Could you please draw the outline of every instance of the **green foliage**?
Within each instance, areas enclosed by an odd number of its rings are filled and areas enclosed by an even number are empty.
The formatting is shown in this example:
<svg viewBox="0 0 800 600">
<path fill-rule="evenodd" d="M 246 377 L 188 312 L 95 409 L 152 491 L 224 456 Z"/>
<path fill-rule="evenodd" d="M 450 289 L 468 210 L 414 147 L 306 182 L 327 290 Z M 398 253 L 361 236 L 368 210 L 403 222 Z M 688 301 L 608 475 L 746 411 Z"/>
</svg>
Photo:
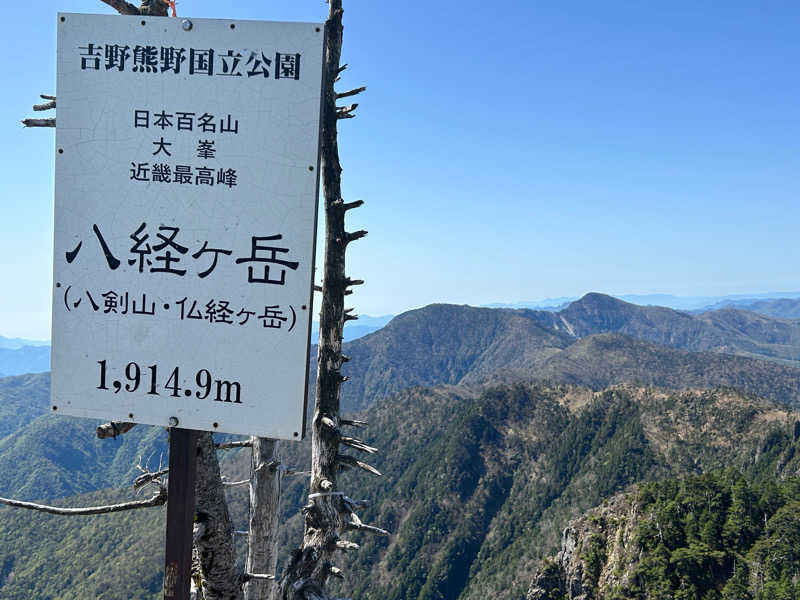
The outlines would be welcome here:
<svg viewBox="0 0 800 600">
<path fill-rule="evenodd" d="M 367 440 L 382 452 L 369 460 L 386 475 L 375 479 L 349 472 L 341 473 L 341 488 L 372 503 L 361 519 L 390 529 L 392 537 L 372 537 L 353 532 L 346 536 L 362 545 L 360 552 L 336 558 L 346 574 L 346 595 L 362 600 L 524 598 L 538 559 L 556 549 L 563 527 L 575 516 L 639 482 L 704 470 L 721 463 L 746 466 L 748 476 L 717 487 L 706 482 L 669 480 L 641 491 L 650 518 L 658 521 L 631 586 L 652 594 L 646 600 L 675 600 L 674 592 L 730 600 L 741 592 L 732 578 L 734 560 L 745 587 L 765 570 L 750 561 L 751 550 L 763 536 L 763 514 L 774 515 L 800 490 L 800 484 L 774 482 L 775 472 L 796 472 L 800 463 L 787 420 L 765 420 L 770 407 L 729 390 L 674 394 L 621 386 L 593 396 L 589 390 L 567 386 L 519 385 L 484 389 L 453 387 L 409 389 L 368 410 Z M 90 486 L 121 475 L 160 443 L 158 428 L 138 427 L 120 440 L 77 445 L 68 438 L 91 440 L 91 432 L 69 424 L 81 421 L 47 416 L 28 424 L 48 444 L 29 437 L 14 459 L 22 462 L 22 449 L 29 449 L 37 480 L 68 493 L 70 487 Z M 158 577 L 161 564 L 142 562 L 160 554 L 164 530 L 154 524 L 143 540 L 133 537 L 110 537 L 105 547 L 131 598 L 148 598 L 151 577 Z M 47 552 L 34 549 L 60 539 L 58 530 L 41 531 L 17 511 L 8 511 L 15 517 L 0 544 L 11 538 L 14 552 L 0 555 L 0 573 L 8 586 L 29 569 L 40 569 Z M 305 478 L 286 478 L 282 499 L 282 555 L 300 539 L 300 511 L 307 493 Z M 63 598 L 78 592 L 86 578 L 108 569 L 71 547 L 78 565 L 93 565 L 89 574 L 67 563 L 58 563 Z M 598 575 L 610 554 L 599 537 L 584 549 L 590 576 Z M 294 468 L 308 464 L 307 445 L 287 443 L 282 446 L 283 463 Z M 227 453 L 224 469 L 233 480 L 245 478 L 250 467 L 245 454 Z M 750 594 L 791 593 L 782 571 L 764 578 L 764 585 Z M 246 489 L 231 489 L 237 529 L 245 526 Z M 8 467 L 5 473 L 25 484 L 25 470 Z M 604 600 L 638 598 L 612 589 Z M 72 539 L 70 519 L 53 517 Z M 87 540 L 98 539 L 95 531 L 85 531 L 73 538 Z M 57 588 L 50 582 L 39 590 L 45 598 Z M 138 536 L 150 525 L 130 525 Z M 79 472 L 103 463 L 97 474 Z M 67 467 L 78 472 L 62 479 Z M 557 594 L 570 595 L 562 584 Z M 59 423 L 52 431 L 46 419 Z M 34 554 L 20 552 L 30 545 Z"/>
<path fill-rule="evenodd" d="M 607 558 L 605 539 L 599 535 L 592 534 L 586 544 L 585 553 L 581 558 L 583 560 L 586 570 L 586 575 L 593 581 L 597 581 L 600 575 L 602 569 L 606 562 Z"/>
<path fill-rule="evenodd" d="M 49 373 L 0 378 L 0 440 L 7 436 L 15 433 L 39 416 L 47 411 L 49 407 L 49 396 L 50 376 Z"/>
<path fill-rule="evenodd" d="M 796 573 L 800 570 L 800 480 L 795 478 L 779 483 L 756 483 L 735 469 L 729 469 L 703 475 L 646 484 L 640 488 L 637 497 L 642 516 L 635 532 L 635 546 L 641 554 L 629 586 L 623 591 L 631 597 L 651 598 L 664 597 L 726 600 L 797 599 Z"/>
<path fill-rule="evenodd" d="M 108 600 L 155 600 L 161 597 L 161 575 L 163 567 L 164 506 L 105 515 L 63 517 L 3 506 L 0 510 L 0 597 L 4 600 L 84 600 L 88 598 Z M 69 499 L 64 505 L 81 506 L 104 504 L 130 499 L 131 493 L 114 490 L 94 493 Z"/>
</svg>

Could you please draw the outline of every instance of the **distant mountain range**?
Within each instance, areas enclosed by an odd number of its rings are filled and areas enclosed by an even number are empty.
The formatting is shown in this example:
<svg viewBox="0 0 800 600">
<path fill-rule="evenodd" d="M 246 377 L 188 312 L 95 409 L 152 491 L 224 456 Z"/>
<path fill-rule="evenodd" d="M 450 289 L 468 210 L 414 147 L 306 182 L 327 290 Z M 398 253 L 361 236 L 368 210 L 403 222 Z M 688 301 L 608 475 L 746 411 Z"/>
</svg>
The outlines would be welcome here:
<svg viewBox="0 0 800 600">
<path fill-rule="evenodd" d="M 37 341 L 18 338 L 7 338 L 0 336 L 0 377 L 50 371 L 50 341 Z M 392 315 L 373 317 L 366 315 L 361 315 L 358 321 L 351 321 L 345 324 L 344 333 L 344 341 L 350 341 L 371 333 L 381 328 L 392 319 Z M 318 339 L 319 323 L 313 321 L 311 338 L 312 344 L 316 344 Z"/>
<path fill-rule="evenodd" d="M 642 306 L 660 306 L 685 311 L 700 312 L 732 306 L 770 316 L 785 318 L 800 318 L 800 292 L 785 292 L 780 293 L 745 294 L 722 296 L 678 296 L 667 294 L 629 294 L 613 296 L 623 301 Z M 526 302 L 510 303 L 494 303 L 485 306 L 491 308 L 526 308 L 553 311 L 561 310 L 580 297 L 559 297 Z"/>
<path fill-rule="evenodd" d="M 31 340 L 19 338 L 7 338 L 0 335 L 0 349 L 7 349 L 12 350 L 19 349 L 25 346 L 46 346 L 50 344 L 49 341 L 45 341 Z"/>
<path fill-rule="evenodd" d="M 43 372 L 50 370 L 50 345 L 43 345 L 41 346 L 24 346 L 14 349 L 0 348 L 0 377 L 19 374 Z"/>
<path fill-rule="evenodd" d="M 388 323 L 393 317 L 393 315 L 387 315 L 374 317 L 367 315 L 359 315 L 358 320 L 354 321 L 349 321 L 345 323 L 343 333 L 343 341 L 350 341 L 358 338 L 378 330 Z M 312 324 L 311 343 L 316 345 L 319 335 L 319 322 L 315 320 Z"/>
<path fill-rule="evenodd" d="M 765 485 L 776 476 L 789 481 L 800 473 L 800 322 L 732 308 L 694 314 L 663 307 L 641 306 L 593 292 L 557 311 L 483 308 L 437 304 L 398 315 L 378 330 L 343 345 L 349 359 L 342 371 L 352 379 L 342 386 L 342 413 L 364 415 L 369 424 L 362 435 L 382 452 L 369 460 L 386 475 L 378 480 L 342 473 L 342 490 L 372 503 L 362 519 L 390 529 L 390 538 L 367 539 L 353 534 L 363 549 L 340 563 L 347 576 L 346 594 L 364 600 L 475 600 L 491 598 L 522 600 L 528 591 L 542 588 L 550 599 L 560 598 L 546 582 L 574 581 L 564 572 L 541 571 L 542 559 L 556 552 L 568 521 L 620 493 L 648 481 L 700 474 L 732 466 L 754 485 Z M 140 459 L 154 466 L 166 455 L 164 428 L 139 426 L 117 440 L 96 441 L 93 421 L 49 415 L 48 374 L 0 378 L 0 495 L 28 499 L 61 497 L 66 504 L 120 496 L 95 490 L 129 484 Z M 0 597 L 12 600 L 35 597 L 96 598 L 135 600 L 157 597 L 158 581 L 152 573 L 162 536 L 131 537 L 129 527 L 161 528 L 162 509 L 93 523 L 0 509 Z M 287 478 L 283 483 L 281 541 L 283 556 L 299 539 L 301 507 L 308 492 L 306 478 Z M 305 467 L 309 454 L 308 443 L 284 443 L 282 461 L 286 466 Z M 249 457 L 235 452 L 225 456 L 222 467 L 232 480 L 247 478 Z M 247 521 L 247 489 L 231 490 L 231 507 L 238 529 Z M 71 551 L 56 562 L 43 536 L 59 535 Z M 105 575 L 86 576 L 85 569 L 101 564 L 115 564 L 112 587 Z M 90 543 L 86 536 L 102 536 L 102 545 Z M 731 573 L 720 571 L 720 582 L 726 585 Z M 93 498 L 75 499 L 75 494 L 95 492 Z"/>
<path fill-rule="evenodd" d="M 671 388 L 729 386 L 787 406 L 800 407 L 800 324 L 730 308 L 696 315 L 659 307 L 642 307 L 599 294 L 589 294 L 559 312 L 481 308 L 436 304 L 397 316 L 378 331 L 344 344 L 344 353 L 351 358 L 342 371 L 352 379 L 342 386 L 342 409 L 350 413 L 363 411 L 379 400 L 411 387 L 443 384 L 477 386 L 535 381 L 584 385 L 596 390 L 623 382 Z M 93 441 L 94 422 L 48 414 L 49 379 L 45 375 L 0 379 L 0 495 L 24 494 L 28 498 L 71 495 L 123 483 L 134 470 L 136 456 L 157 456 L 164 450 L 159 439 L 144 434 L 153 428 L 138 428 L 115 443 Z M 36 460 L 36 468 L 18 471 L 25 461 Z M 310 395 L 313 391 L 315 360 L 311 360 Z M 83 464 L 78 477 L 70 471 Z"/>
<path fill-rule="evenodd" d="M 642 307 L 600 294 L 589 294 L 558 312 L 433 305 L 399 315 L 378 331 L 344 344 L 344 353 L 351 358 L 342 371 L 352 379 L 342 386 L 342 408 L 347 413 L 361 412 L 382 399 L 409 388 L 445 384 L 481 387 L 518 382 L 570 383 L 597 390 L 620 383 L 660 386 L 666 389 L 732 387 L 790 407 L 800 407 L 800 323 L 729 309 L 694 315 L 659 307 Z M 137 456 L 158 456 L 164 449 L 160 438 L 144 434 L 154 428 L 137 428 L 114 443 L 94 441 L 94 421 L 49 415 L 49 379 L 46 375 L 0 379 L 0 422 L 13 424 L 13 431 L 0 429 L 0 495 L 24 494 L 26 499 L 70 495 L 122 484 L 134 470 Z M 313 405 L 315 359 L 311 358 L 309 404 Z M 17 467 L 33 459 L 37 466 L 22 473 Z M 79 464 L 84 465 L 77 477 L 70 473 Z"/>
<path fill-rule="evenodd" d="M 788 319 L 800 319 L 800 299 L 790 298 L 778 298 L 780 299 L 758 300 L 744 300 L 740 301 L 728 300 L 718 302 L 705 308 L 705 310 L 716 310 L 724 308 L 732 307 L 741 309 L 772 317 Z"/>
<path fill-rule="evenodd" d="M 600 294 L 591 293 L 558 312 L 517 309 L 494 309 L 447 305 L 434 305 L 401 314 L 380 330 L 347 344 L 345 352 L 351 359 L 342 371 L 352 379 L 342 389 L 342 405 L 350 410 L 361 410 L 377 399 L 413 385 L 475 383 L 521 379 L 577 383 L 600 388 L 623 380 L 670 387 L 730 385 L 785 403 L 800 406 L 800 322 L 765 317 L 745 311 L 730 309 L 694 315 L 662 307 L 642 307 Z"/>
<path fill-rule="evenodd" d="M 618 296 L 620 300 L 640 306 L 658 306 L 696 313 L 708 312 L 725 308 L 734 308 L 781 319 L 800 319 L 800 292 L 793 292 L 715 297 L 685 297 L 663 294 Z M 18 338 L 5 338 L 0 335 L 0 377 L 28 373 L 41 372 L 49 369 L 49 341 L 37 341 Z M 373 316 L 361 315 L 357 321 L 350 321 L 345 324 L 343 342 L 353 341 L 381 329 L 393 319 L 394 315 Z M 547 312 L 560 312 L 579 299 L 572 297 L 558 297 L 529 302 L 506 304 L 498 303 L 487 305 L 487 308 L 535 309 Z M 316 345 L 318 338 L 319 322 L 315 320 L 312 324 L 311 342 Z"/>
</svg>

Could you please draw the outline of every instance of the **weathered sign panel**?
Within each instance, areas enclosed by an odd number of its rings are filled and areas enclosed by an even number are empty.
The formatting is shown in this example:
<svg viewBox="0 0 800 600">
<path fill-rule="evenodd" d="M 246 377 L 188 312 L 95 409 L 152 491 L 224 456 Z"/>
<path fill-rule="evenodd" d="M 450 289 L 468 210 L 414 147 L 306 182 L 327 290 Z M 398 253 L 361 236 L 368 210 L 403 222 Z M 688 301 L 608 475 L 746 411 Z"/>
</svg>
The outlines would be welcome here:
<svg viewBox="0 0 800 600">
<path fill-rule="evenodd" d="M 320 24 L 59 14 L 58 51 L 52 376 L 52 409 L 63 414 L 168 426 L 175 417 L 180 427 L 291 439 L 302 436 L 310 328 L 317 197 L 323 30 Z"/>
</svg>

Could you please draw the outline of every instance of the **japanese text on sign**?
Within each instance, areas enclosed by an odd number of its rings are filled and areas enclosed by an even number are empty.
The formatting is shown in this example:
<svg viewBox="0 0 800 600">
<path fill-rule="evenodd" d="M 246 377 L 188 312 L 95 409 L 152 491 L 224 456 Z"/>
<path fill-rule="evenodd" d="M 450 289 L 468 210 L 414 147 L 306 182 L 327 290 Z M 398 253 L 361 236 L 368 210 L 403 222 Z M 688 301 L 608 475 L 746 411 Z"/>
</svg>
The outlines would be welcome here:
<svg viewBox="0 0 800 600">
<path fill-rule="evenodd" d="M 62 14 L 59 18 L 57 95 L 59 100 L 57 129 L 52 373 L 53 407 L 63 414 L 164 425 L 177 418 L 181 427 L 281 438 L 299 438 L 303 430 L 313 286 L 323 42 L 323 27 L 312 23 L 276 23 L 197 19 L 185 30 L 178 19 Z"/>
<path fill-rule="evenodd" d="M 122 72 L 127 69 L 135 73 L 161 74 L 165 73 L 177 75 L 183 73 L 212 76 L 300 80 L 300 53 L 271 53 L 268 58 L 263 51 L 252 51 L 244 55 L 237 50 L 216 51 L 212 48 L 161 47 L 150 45 L 136 45 L 87 43 L 79 47 L 80 68 L 84 70 L 107 71 L 114 70 Z"/>
</svg>

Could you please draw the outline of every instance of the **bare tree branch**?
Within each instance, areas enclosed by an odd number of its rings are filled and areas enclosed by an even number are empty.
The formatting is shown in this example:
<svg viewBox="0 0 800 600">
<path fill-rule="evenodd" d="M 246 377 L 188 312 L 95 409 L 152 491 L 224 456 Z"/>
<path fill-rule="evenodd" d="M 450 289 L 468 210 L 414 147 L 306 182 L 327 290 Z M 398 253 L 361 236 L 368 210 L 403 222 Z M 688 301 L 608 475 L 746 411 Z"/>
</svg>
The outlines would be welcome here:
<svg viewBox="0 0 800 600">
<path fill-rule="evenodd" d="M 139 15 L 141 14 L 138 8 L 134 5 L 124 0 L 100 0 L 111 7 L 119 13 L 125 15 Z"/>
<path fill-rule="evenodd" d="M 363 86 L 358 88 L 352 89 L 345 92 L 337 93 L 336 96 L 337 99 L 342 99 L 342 98 L 354 96 L 363 92 L 367 89 Z"/>
<path fill-rule="evenodd" d="M 246 480 L 235 481 L 233 482 L 223 481 L 223 486 L 230 487 L 238 486 L 248 484 L 250 483 L 250 479 L 246 479 Z"/>
<path fill-rule="evenodd" d="M 337 119 L 346 119 L 353 118 L 356 116 L 354 112 L 358 105 L 359 104 L 355 103 L 346 107 L 337 107 L 336 116 Z"/>
<path fill-rule="evenodd" d="M 165 17 L 168 16 L 168 10 L 173 2 L 172 3 L 167 0 L 142 0 L 139 10 L 139 14 L 149 16 L 161 16 Z"/>
<path fill-rule="evenodd" d="M 345 520 L 346 529 L 364 531 L 383 536 L 387 536 L 391 534 L 388 531 L 384 529 L 363 523 L 355 513 L 351 513 L 349 520 Z"/>
<path fill-rule="evenodd" d="M 369 233 L 365 230 L 360 230 L 353 232 L 345 232 L 345 243 L 348 244 L 353 241 L 355 241 L 364 237 Z"/>
<path fill-rule="evenodd" d="M 274 575 L 266 574 L 245 573 L 242 579 L 246 582 L 252 580 L 274 580 L 276 579 Z"/>
<path fill-rule="evenodd" d="M 24 126 L 29 127 L 56 127 L 56 118 L 47 118 L 43 119 L 33 118 L 26 118 L 21 121 Z"/>
<path fill-rule="evenodd" d="M 36 104 L 32 107 L 34 111 L 44 111 L 56 108 L 56 102 L 55 98 L 45 103 L 40 104 Z"/>
<path fill-rule="evenodd" d="M 292 468 L 283 468 L 282 471 L 284 475 L 289 476 L 301 475 L 303 476 L 307 475 L 311 475 L 311 471 L 299 471 Z"/>
<path fill-rule="evenodd" d="M 342 202 L 342 207 L 345 211 L 360 207 L 364 204 L 364 200 L 357 200 L 352 202 L 346 203 Z"/>
<path fill-rule="evenodd" d="M 126 433 L 136 425 L 136 423 L 128 422 L 109 422 L 101 425 L 96 428 L 96 434 L 99 439 L 115 438 L 119 435 Z"/>
<path fill-rule="evenodd" d="M 100 0 L 123 15 L 161 16 L 168 16 L 168 9 L 172 6 L 174 13 L 174 3 L 171 3 L 166 0 L 142 0 L 139 8 L 134 5 L 124 0 Z"/>
<path fill-rule="evenodd" d="M 244 441 L 237 441 L 217 443 L 215 445 L 215 449 L 230 449 L 248 447 L 252 447 L 252 440 L 246 440 Z"/>
<path fill-rule="evenodd" d="M 169 470 L 167 469 L 162 469 L 156 472 L 145 472 L 134 480 L 133 485 L 134 489 L 139 489 L 147 484 L 156 482 L 163 476 L 167 474 Z"/>
<path fill-rule="evenodd" d="M 378 476 L 382 475 L 377 469 L 370 465 L 359 460 L 352 456 L 339 454 L 335 457 L 340 467 L 345 469 L 352 468 L 360 468 L 374 475 Z"/>
<path fill-rule="evenodd" d="M 378 449 L 373 447 L 366 444 L 362 441 L 352 437 L 340 436 L 340 443 L 358 450 L 373 454 L 377 453 Z"/>
<path fill-rule="evenodd" d="M 167 490 L 160 487 L 150 499 L 127 502 L 110 505 L 89 507 L 75 508 L 58 507 L 14 500 L 0 497 L 0 503 L 14 507 L 27 509 L 51 514 L 71 516 L 76 515 L 91 515 L 111 513 L 143 508 L 158 506 L 165 504 L 167 500 Z"/>
</svg>

